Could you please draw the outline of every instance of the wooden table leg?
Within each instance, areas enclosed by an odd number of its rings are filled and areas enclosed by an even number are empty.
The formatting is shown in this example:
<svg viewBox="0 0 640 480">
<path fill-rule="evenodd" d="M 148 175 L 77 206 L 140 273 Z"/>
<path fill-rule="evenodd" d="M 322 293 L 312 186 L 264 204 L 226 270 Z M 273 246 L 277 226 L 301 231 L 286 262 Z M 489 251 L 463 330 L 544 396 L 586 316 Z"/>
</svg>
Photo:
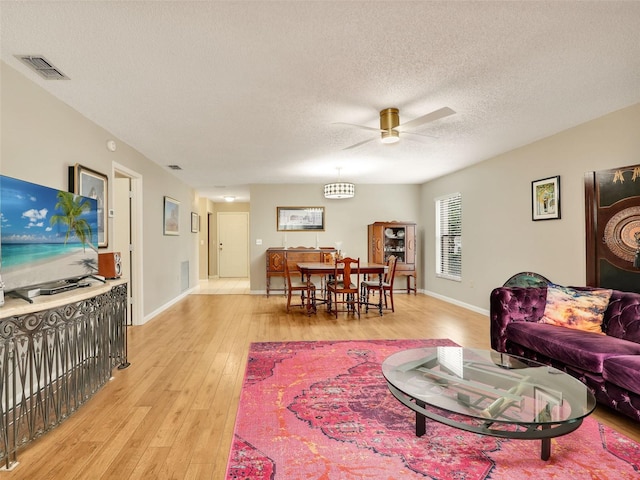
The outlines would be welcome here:
<svg viewBox="0 0 640 480">
<path fill-rule="evenodd" d="M 421 437 L 426 433 L 426 417 L 422 414 L 416 411 L 416 436 Z M 425 408 L 426 404 L 422 401 L 416 400 L 416 405 L 420 406 L 421 408 Z"/>
<path fill-rule="evenodd" d="M 310 316 L 312 312 L 316 312 L 315 296 L 314 294 L 312 299 L 311 276 L 311 274 L 308 274 L 307 277 L 307 292 L 306 290 L 307 296 L 306 303 L 307 311 L 307 315 Z"/>
</svg>

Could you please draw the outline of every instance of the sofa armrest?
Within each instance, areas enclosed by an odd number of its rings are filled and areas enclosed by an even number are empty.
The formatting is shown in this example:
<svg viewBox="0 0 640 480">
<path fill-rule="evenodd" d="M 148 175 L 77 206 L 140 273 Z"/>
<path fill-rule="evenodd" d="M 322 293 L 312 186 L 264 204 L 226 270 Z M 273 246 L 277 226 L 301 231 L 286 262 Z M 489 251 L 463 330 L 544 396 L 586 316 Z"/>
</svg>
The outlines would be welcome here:
<svg viewBox="0 0 640 480">
<path fill-rule="evenodd" d="M 491 292 L 490 299 L 490 325 L 491 345 L 492 349 L 501 352 L 505 352 L 506 344 L 506 328 L 509 323 L 522 321 L 537 322 L 543 315 L 546 303 L 547 287 L 533 288 L 511 287 L 500 287 L 495 289 Z"/>
</svg>

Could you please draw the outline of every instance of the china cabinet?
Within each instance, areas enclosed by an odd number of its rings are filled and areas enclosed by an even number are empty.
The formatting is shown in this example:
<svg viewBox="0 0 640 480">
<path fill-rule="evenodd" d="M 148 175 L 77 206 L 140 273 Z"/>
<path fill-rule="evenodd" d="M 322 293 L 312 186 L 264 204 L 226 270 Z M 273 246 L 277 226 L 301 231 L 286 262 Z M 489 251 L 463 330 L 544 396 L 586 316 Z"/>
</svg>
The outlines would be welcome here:
<svg viewBox="0 0 640 480">
<path fill-rule="evenodd" d="M 368 226 L 368 262 L 373 263 L 385 263 L 390 255 L 397 256 L 396 276 L 406 276 L 407 282 L 407 293 L 413 292 L 416 293 L 417 289 L 416 262 L 416 224 L 411 222 L 376 222 Z"/>
</svg>

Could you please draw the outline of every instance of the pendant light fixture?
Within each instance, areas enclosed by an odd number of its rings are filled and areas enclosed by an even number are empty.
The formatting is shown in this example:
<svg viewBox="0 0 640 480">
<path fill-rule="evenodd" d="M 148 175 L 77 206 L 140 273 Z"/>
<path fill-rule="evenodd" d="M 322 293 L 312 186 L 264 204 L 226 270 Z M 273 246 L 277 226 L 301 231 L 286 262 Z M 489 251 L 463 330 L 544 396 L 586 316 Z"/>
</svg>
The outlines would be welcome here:
<svg viewBox="0 0 640 480">
<path fill-rule="evenodd" d="M 324 197 L 330 199 L 341 199 L 350 198 L 354 197 L 355 193 L 355 184 L 347 182 L 342 182 L 340 179 L 340 168 L 338 168 L 338 181 L 333 183 L 329 183 L 324 185 Z"/>
</svg>

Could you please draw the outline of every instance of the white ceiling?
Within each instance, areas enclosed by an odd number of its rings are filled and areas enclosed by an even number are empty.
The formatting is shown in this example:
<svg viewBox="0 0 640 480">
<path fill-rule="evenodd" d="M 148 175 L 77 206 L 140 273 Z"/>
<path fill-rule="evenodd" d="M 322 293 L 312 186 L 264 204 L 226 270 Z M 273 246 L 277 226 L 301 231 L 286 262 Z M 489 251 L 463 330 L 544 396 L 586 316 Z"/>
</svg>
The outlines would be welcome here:
<svg viewBox="0 0 640 480">
<path fill-rule="evenodd" d="M 213 1 L 1 1 L 1 59 L 162 167 L 176 163 L 184 169 L 174 174 L 204 195 L 219 201 L 224 193 L 248 200 L 248 184 L 299 183 L 319 184 L 341 178 L 357 183 L 421 183 L 619 109 L 640 102 L 640 2 L 525 1 L 499 2 Z M 418 142 L 403 137 L 397 145 L 383 145 L 377 140 L 354 149 L 342 149 L 379 134 L 332 123 L 343 122 L 378 127 L 381 108 L 399 107 L 401 124 L 446 105 L 458 113 L 421 127 L 417 132 L 437 137 Z M 44 81 L 13 56 L 19 54 L 42 54 L 70 78 L 66 81 Z"/>
</svg>

